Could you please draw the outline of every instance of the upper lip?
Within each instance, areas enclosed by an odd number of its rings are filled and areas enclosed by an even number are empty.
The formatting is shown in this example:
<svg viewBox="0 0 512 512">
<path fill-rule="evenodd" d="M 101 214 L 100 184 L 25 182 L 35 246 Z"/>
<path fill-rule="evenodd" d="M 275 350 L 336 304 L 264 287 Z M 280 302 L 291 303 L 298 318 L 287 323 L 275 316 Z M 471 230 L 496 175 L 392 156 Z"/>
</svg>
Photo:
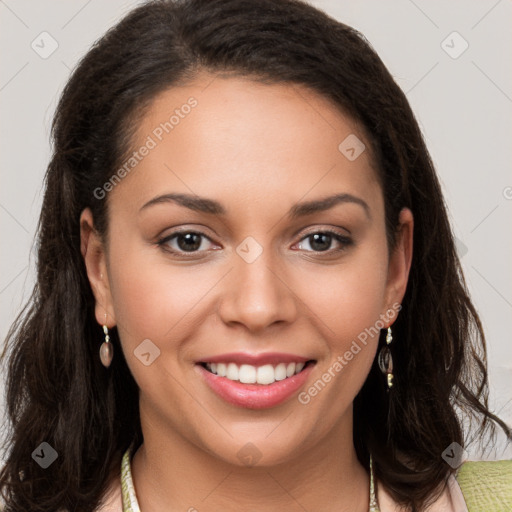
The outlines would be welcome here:
<svg viewBox="0 0 512 512">
<path fill-rule="evenodd" d="M 232 362 L 239 365 L 244 364 L 259 366 L 266 364 L 271 364 L 276 365 L 280 363 L 301 362 L 306 362 L 313 359 L 309 357 L 305 357 L 294 354 L 287 353 L 269 352 L 254 354 L 243 352 L 239 352 L 235 353 L 228 353 L 206 357 L 196 362 L 199 363 L 228 363 Z"/>
</svg>

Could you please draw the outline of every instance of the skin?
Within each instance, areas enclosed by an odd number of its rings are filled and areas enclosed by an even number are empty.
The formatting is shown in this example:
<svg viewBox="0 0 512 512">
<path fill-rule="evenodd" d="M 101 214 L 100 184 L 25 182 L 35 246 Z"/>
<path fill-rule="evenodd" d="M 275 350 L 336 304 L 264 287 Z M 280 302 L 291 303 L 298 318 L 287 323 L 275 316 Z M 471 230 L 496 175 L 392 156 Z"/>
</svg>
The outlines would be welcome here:
<svg viewBox="0 0 512 512">
<path fill-rule="evenodd" d="M 144 441 L 132 461 L 132 475 L 141 509 L 152 512 L 237 510 L 296 511 L 368 511 L 369 476 L 357 459 L 352 440 L 352 402 L 365 380 L 377 351 L 377 337 L 369 337 L 367 343 L 308 404 L 300 404 L 296 394 L 281 405 L 260 411 L 230 405 L 211 391 L 201 379 L 194 362 L 208 356 L 229 352 L 287 352 L 318 360 L 303 390 L 307 390 L 350 348 L 352 341 L 404 298 L 412 258 L 413 216 L 407 208 L 400 213 L 399 243 L 389 259 L 386 239 L 383 195 L 367 148 L 355 161 L 349 161 L 337 147 L 352 132 L 369 147 L 362 129 L 323 97 L 299 85 L 265 85 L 242 78 L 224 78 L 200 75 L 190 86 L 168 89 L 157 97 L 141 123 L 133 147 L 138 149 L 161 122 L 193 96 L 199 103 L 109 194 L 109 240 L 105 247 L 96 233 L 89 208 L 81 215 L 82 251 L 95 298 L 97 323 L 118 329 L 125 357 L 140 390 L 140 412 Z M 140 210 L 151 198 L 170 192 L 195 194 L 222 202 L 228 213 L 224 216 L 195 212 L 169 201 Z M 296 202 L 322 198 L 335 193 L 350 193 L 368 203 L 369 217 L 360 205 L 347 202 L 293 221 L 285 216 Z M 156 241 L 180 226 L 204 233 L 200 248 L 187 260 L 166 252 Z M 330 227 L 354 241 L 339 253 L 336 238 L 318 248 L 310 236 Z M 144 366 L 133 352 L 144 339 L 150 339 L 162 353 L 150 366 Z M 262 254 L 249 264 L 235 250 L 250 235 L 262 246 Z M 250 441 L 262 457 L 254 467 L 246 466 L 236 453 Z M 179 240 L 175 237 L 166 246 L 180 251 Z"/>
</svg>

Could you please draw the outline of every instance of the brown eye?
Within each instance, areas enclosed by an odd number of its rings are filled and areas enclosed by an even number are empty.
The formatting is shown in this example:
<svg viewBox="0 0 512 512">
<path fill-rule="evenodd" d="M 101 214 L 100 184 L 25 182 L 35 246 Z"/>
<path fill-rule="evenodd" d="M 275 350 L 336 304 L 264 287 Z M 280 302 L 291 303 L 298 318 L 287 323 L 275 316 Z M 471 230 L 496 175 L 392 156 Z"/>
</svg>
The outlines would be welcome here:
<svg viewBox="0 0 512 512">
<path fill-rule="evenodd" d="M 324 231 L 320 231 L 309 234 L 302 239 L 300 243 L 301 249 L 303 249 L 304 240 L 308 241 L 311 251 L 308 251 L 328 253 L 343 251 L 345 248 L 353 243 L 351 239 L 335 231 L 329 230 Z M 331 249 L 333 241 L 337 242 L 340 247 L 336 249 Z"/>
<path fill-rule="evenodd" d="M 203 239 L 211 240 L 206 235 L 200 232 L 190 231 L 178 231 L 180 232 L 175 232 L 159 240 L 157 244 L 165 250 L 172 253 L 178 254 L 203 252 L 204 248 L 200 249 L 203 244 Z M 176 242 L 172 244 L 172 246 L 170 242 Z"/>
</svg>

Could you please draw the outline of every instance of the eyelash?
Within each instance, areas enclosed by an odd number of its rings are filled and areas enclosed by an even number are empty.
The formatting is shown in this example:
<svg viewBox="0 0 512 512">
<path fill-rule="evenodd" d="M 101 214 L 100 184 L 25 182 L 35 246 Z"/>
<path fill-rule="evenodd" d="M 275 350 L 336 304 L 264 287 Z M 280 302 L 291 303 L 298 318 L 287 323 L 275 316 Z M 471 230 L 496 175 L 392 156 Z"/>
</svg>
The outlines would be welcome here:
<svg viewBox="0 0 512 512">
<path fill-rule="evenodd" d="M 334 239 L 340 243 L 341 247 L 337 249 L 331 249 L 324 251 L 319 251 L 309 250 L 305 252 L 314 253 L 318 255 L 331 255 L 334 253 L 340 253 L 344 251 L 353 244 L 353 241 L 349 238 L 332 229 L 326 229 L 310 232 L 308 233 L 299 240 L 300 243 L 316 234 L 325 234 L 332 235 Z M 186 258 L 194 257 L 203 251 L 190 251 L 192 252 L 179 251 L 169 248 L 168 242 L 180 235 L 193 234 L 201 236 L 211 241 L 211 239 L 204 233 L 197 231 L 183 229 L 161 238 L 157 241 L 157 245 L 165 251 L 174 255 Z"/>
</svg>

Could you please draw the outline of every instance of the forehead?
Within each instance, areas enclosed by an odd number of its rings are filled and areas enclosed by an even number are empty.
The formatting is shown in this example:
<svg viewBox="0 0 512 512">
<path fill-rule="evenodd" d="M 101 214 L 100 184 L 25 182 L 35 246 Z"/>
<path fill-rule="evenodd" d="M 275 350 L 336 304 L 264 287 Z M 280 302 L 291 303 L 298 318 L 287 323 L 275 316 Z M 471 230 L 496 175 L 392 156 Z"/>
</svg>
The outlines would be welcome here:
<svg viewBox="0 0 512 512">
<path fill-rule="evenodd" d="M 240 206 L 287 203 L 333 193 L 337 191 L 368 196 L 379 188 L 363 129 L 326 98 L 299 84 L 265 84 L 243 77 L 223 77 L 201 74 L 189 85 L 170 88 L 156 96 L 140 121 L 132 147 L 135 152 L 146 146 L 145 155 L 136 162 L 114 193 L 130 194 L 133 202 L 140 205 L 156 193 L 178 191 L 229 200 L 228 191 L 235 193 Z M 356 151 L 356 158 L 350 153 L 346 153 L 347 147 Z"/>
</svg>

